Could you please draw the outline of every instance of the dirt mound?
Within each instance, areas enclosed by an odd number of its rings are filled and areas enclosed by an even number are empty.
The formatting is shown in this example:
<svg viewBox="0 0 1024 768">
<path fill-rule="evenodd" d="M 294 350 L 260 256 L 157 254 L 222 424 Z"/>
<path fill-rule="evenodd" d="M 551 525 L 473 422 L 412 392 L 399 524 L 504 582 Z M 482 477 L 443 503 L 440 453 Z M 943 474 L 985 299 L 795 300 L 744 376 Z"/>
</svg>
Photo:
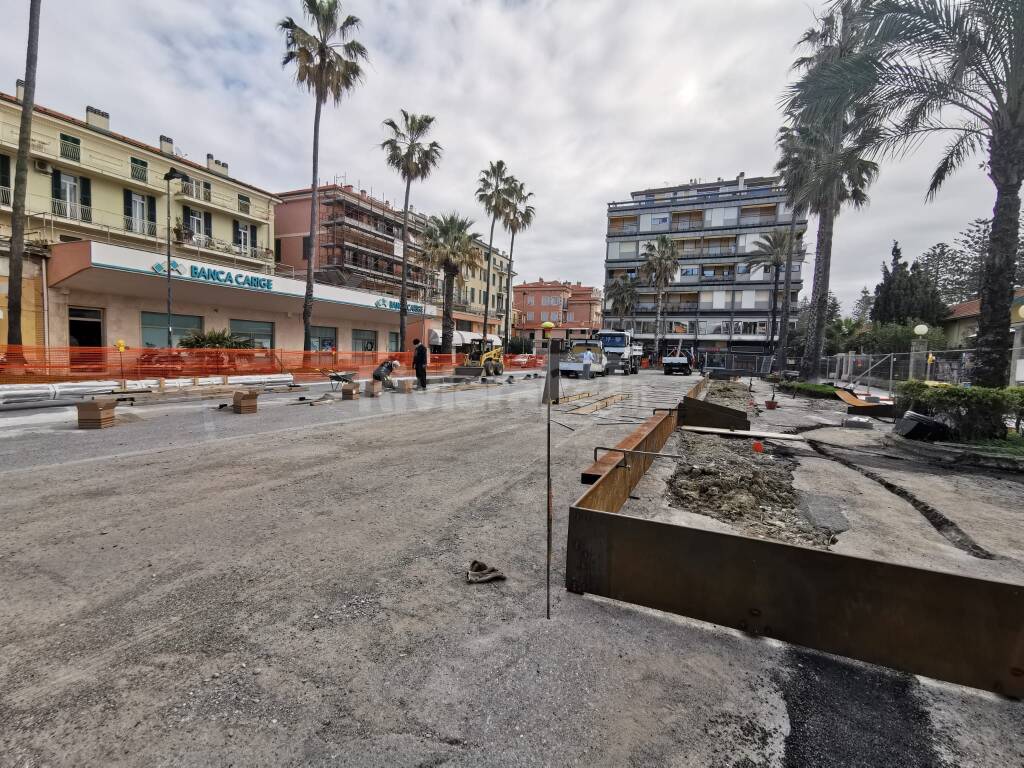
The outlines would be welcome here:
<svg viewBox="0 0 1024 768">
<path fill-rule="evenodd" d="M 749 390 L 747 384 L 738 382 L 711 380 L 706 400 L 716 404 L 736 409 L 755 416 L 759 412 L 755 405 L 751 404 L 753 396 Z"/>
<path fill-rule="evenodd" d="M 690 457 L 693 465 L 681 463 L 668 481 L 668 494 L 673 505 L 690 512 L 707 516 L 730 524 L 743 534 L 808 546 L 827 548 L 830 536 L 828 532 L 815 528 L 795 510 L 796 496 L 793 486 L 792 461 L 766 453 L 758 454 L 753 449 L 753 440 L 683 433 L 679 436 L 681 452 Z"/>
</svg>

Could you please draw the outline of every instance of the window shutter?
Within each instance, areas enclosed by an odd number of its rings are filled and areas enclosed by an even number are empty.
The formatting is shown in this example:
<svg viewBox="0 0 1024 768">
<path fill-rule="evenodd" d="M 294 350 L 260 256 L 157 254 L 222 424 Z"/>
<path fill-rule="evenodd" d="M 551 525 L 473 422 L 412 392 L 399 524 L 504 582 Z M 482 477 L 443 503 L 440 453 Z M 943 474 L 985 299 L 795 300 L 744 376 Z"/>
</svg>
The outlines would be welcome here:
<svg viewBox="0 0 1024 768">
<path fill-rule="evenodd" d="M 84 207 L 88 208 L 91 207 L 91 183 L 90 179 L 81 176 L 79 180 L 80 190 L 80 204 Z"/>
<path fill-rule="evenodd" d="M 152 224 L 156 224 L 156 201 L 155 196 L 147 196 L 147 215 L 148 221 Z"/>
<path fill-rule="evenodd" d="M 203 213 L 204 227 L 204 235 L 208 237 L 212 237 L 212 213 L 207 211 Z"/>
<path fill-rule="evenodd" d="M 0 155 L 0 187 L 11 188 L 10 170 L 10 158 L 5 155 Z"/>
<path fill-rule="evenodd" d="M 130 190 L 124 188 L 123 193 L 123 212 L 126 219 L 131 218 L 133 213 L 132 208 L 132 194 Z"/>
<path fill-rule="evenodd" d="M 249 248 L 257 248 L 257 225 L 250 225 L 250 229 Z"/>
<path fill-rule="evenodd" d="M 61 200 L 61 172 L 54 170 L 51 174 L 51 197 L 55 200 Z"/>
<path fill-rule="evenodd" d="M 182 227 L 183 231 L 191 231 L 191 209 L 187 206 L 183 206 L 183 210 Z"/>
<path fill-rule="evenodd" d="M 234 245 L 240 245 L 240 226 L 238 220 L 232 220 L 232 241 Z"/>
</svg>

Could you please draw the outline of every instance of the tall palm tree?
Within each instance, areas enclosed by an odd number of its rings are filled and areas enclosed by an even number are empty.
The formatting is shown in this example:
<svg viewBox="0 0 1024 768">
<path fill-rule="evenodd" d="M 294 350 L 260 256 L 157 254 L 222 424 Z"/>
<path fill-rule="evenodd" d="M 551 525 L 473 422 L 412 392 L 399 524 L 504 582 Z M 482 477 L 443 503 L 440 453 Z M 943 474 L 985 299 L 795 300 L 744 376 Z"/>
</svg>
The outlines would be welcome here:
<svg viewBox="0 0 1024 768">
<path fill-rule="evenodd" d="M 409 251 L 408 232 L 409 201 L 412 182 L 426 179 L 439 162 L 443 151 L 441 145 L 435 141 L 425 141 L 435 119 L 433 116 L 412 114 L 403 109 L 401 113 L 401 125 L 393 119 L 386 119 L 383 124 L 392 133 L 380 146 L 385 152 L 387 164 L 397 170 L 406 184 L 402 224 L 403 255 L 402 260 L 402 277 L 400 294 L 399 349 L 405 350 L 406 344 L 408 249 Z"/>
<path fill-rule="evenodd" d="M 491 222 L 486 264 L 483 338 L 487 342 L 489 309 L 491 298 L 491 273 L 494 231 L 496 222 L 505 215 L 512 192 L 509 182 L 515 182 L 503 160 L 491 161 L 488 168 L 481 172 L 476 193 L 477 199 L 491 217 Z"/>
<path fill-rule="evenodd" d="M 878 175 L 878 165 L 864 157 L 878 135 L 870 121 L 865 121 L 862 107 L 856 99 L 835 100 L 830 109 L 809 109 L 797 83 L 790 92 L 787 115 L 791 124 L 788 136 L 789 146 L 776 167 L 792 186 L 791 194 L 797 208 L 805 207 L 818 218 L 814 281 L 810 309 L 809 336 L 801 365 L 801 373 L 806 378 L 815 378 L 825 339 L 834 221 L 845 203 L 860 207 L 867 202 L 866 190 Z M 801 72 L 803 80 L 813 78 L 822 70 L 858 56 L 865 45 L 861 0 L 839 0 L 817 25 L 806 32 L 798 44 L 810 48 L 809 54 L 797 59 L 793 68 Z"/>
<path fill-rule="evenodd" d="M 429 268 L 443 272 L 442 338 L 441 354 L 451 354 L 454 326 L 453 311 L 455 282 L 461 281 L 463 272 L 469 269 L 478 269 L 482 267 L 478 249 L 473 246 L 478 235 L 470 231 L 474 221 L 452 212 L 439 217 L 431 216 L 423 233 L 424 260 Z"/>
<path fill-rule="evenodd" d="M 789 244 L 785 268 L 784 291 L 778 338 L 776 351 L 781 350 L 781 355 L 775 354 L 772 363 L 773 368 L 783 369 L 788 356 L 791 307 L 792 277 L 792 267 L 798 247 L 803 261 L 805 252 L 803 244 L 796 231 L 797 222 L 806 216 L 807 205 L 797 199 L 795 190 L 802 188 L 805 184 L 802 176 L 807 170 L 806 165 L 801 161 L 799 131 L 791 126 L 784 126 L 779 129 L 776 143 L 780 153 L 780 160 L 776 163 L 775 170 L 781 175 L 786 192 L 788 205 L 790 209 Z"/>
<path fill-rule="evenodd" d="M 754 243 L 754 251 L 749 260 L 749 264 L 759 264 L 771 268 L 773 275 L 768 341 L 769 349 L 774 350 L 777 330 L 779 275 L 782 270 L 788 270 L 793 258 L 793 249 L 792 236 L 789 230 L 781 229 L 775 229 Z"/>
<path fill-rule="evenodd" d="M 509 349 L 510 322 L 512 299 L 513 258 L 515 238 L 517 233 L 526 229 L 532 225 L 535 213 L 534 206 L 529 203 L 534 193 L 527 192 L 524 184 L 513 178 L 509 181 L 509 204 L 502 218 L 504 228 L 511 234 L 508 265 L 508 283 L 506 295 L 504 348 Z"/>
<path fill-rule="evenodd" d="M 624 319 L 629 316 L 631 322 L 631 330 L 635 330 L 635 322 L 633 318 L 639 297 L 637 287 L 638 279 L 634 277 L 620 276 L 613 281 L 608 287 L 606 298 L 611 301 L 612 314 Z"/>
<path fill-rule="evenodd" d="M 645 245 L 643 250 L 644 262 L 641 268 L 642 273 L 656 290 L 656 318 L 654 351 L 656 356 L 660 354 L 661 332 L 664 291 L 676 278 L 679 267 L 677 252 L 675 242 L 666 235 L 659 235 L 656 241 L 648 241 Z"/>
<path fill-rule="evenodd" d="M 330 98 L 336 106 L 344 94 L 352 90 L 362 80 L 363 72 L 360 62 L 367 60 L 367 52 L 363 45 L 349 37 L 360 27 L 360 20 L 353 15 L 343 16 L 339 0 L 302 0 L 303 11 L 307 21 L 312 23 L 313 31 L 307 31 L 291 17 L 286 17 L 277 26 L 285 35 L 286 52 L 281 66 L 295 65 L 295 78 L 298 85 L 314 94 L 315 105 L 313 138 L 310 231 L 304 254 L 307 264 L 306 288 L 303 308 L 304 350 L 311 351 L 311 319 L 313 306 L 314 264 L 318 226 L 318 172 L 320 123 L 322 107 Z"/>
<path fill-rule="evenodd" d="M 883 154 L 901 154 L 914 149 L 930 134 L 947 133 L 953 136 L 930 179 L 926 198 L 932 200 L 945 181 L 973 155 L 983 154 L 986 169 L 996 191 L 988 252 L 985 257 L 980 295 L 981 310 L 978 334 L 976 384 L 1004 387 L 1007 377 L 1010 349 L 1009 319 L 1019 236 L 1020 192 L 1024 174 L 1024 4 L 1019 0 L 876 0 L 864 11 L 868 44 L 857 56 L 825 66 L 797 86 L 796 97 L 817 111 L 829 109 L 836 103 L 855 99 L 866 105 L 884 128 L 876 146 Z"/>
<path fill-rule="evenodd" d="M 27 182 L 36 77 L 41 4 L 41 0 L 31 0 L 29 11 L 29 25 L 26 58 L 24 94 L 22 98 L 18 145 L 12 204 L 12 231 L 8 287 L 8 345 L 13 347 L 8 356 L 10 362 L 20 362 L 24 359 L 20 348 L 23 343 L 22 330 L 22 286 L 25 243 Z"/>
</svg>

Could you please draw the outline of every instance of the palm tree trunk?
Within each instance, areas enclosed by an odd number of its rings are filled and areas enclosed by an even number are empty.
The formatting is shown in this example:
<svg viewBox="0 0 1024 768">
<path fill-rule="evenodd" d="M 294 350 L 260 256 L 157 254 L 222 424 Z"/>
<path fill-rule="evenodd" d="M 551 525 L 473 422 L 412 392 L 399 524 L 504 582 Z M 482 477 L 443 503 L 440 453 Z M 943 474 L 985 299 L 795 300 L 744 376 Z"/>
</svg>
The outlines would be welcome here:
<svg viewBox="0 0 1024 768">
<path fill-rule="evenodd" d="M 801 367 L 801 376 L 808 380 L 817 378 L 820 359 L 823 351 L 825 327 L 827 321 L 830 265 L 835 215 L 835 206 L 831 203 L 820 213 L 816 247 L 816 263 L 814 285 L 812 296 L 811 316 L 808 328 L 809 332 Z"/>
<path fill-rule="evenodd" d="M 510 325 L 510 321 L 512 302 L 512 285 L 513 269 L 512 271 L 515 235 L 515 231 L 512 231 L 511 236 L 508 265 L 508 277 L 506 289 L 506 297 L 505 320 L 504 326 L 505 330 L 503 344 L 504 354 L 508 352 L 509 347 Z"/>
<path fill-rule="evenodd" d="M 314 278 L 314 263 L 318 230 L 318 160 L 320 124 L 322 101 L 317 93 L 314 121 L 311 198 L 309 247 L 305 255 L 307 262 L 306 287 L 303 308 L 304 341 L 303 346 L 304 351 L 311 351 L 311 322 L 313 306 Z"/>
<path fill-rule="evenodd" d="M 797 208 L 792 209 L 789 236 L 789 244 L 786 261 L 786 271 L 784 283 L 784 293 L 778 343 L 775 348 L 775 358 L 772 366 L 779 365 L 778 370 L 783 370 L 788 347 L 789 322 L 791 310 L 792 265 L 796 246 L 796 234 Z M 778 350 L 782 350 L 782 363 L 779 362 Z"/>
<path fill-rule="evenodd" d="M 484 306 L 483 339 L 482 343 L 485 349 L 488 336 L 488 329 L 489 308 L 491 293 L 490 278 L 491 274 L 493 243 L 493 238 L 497 215 L 495 212 L 492 217 L 488 246 L 486 275 L 485 280 Z"/>
<path fill-rule="evenodd" d="M 12 206 L 12 237 L 9 269 L 8 304 L 8 345 L 17 349 L 9 350 L 9 362 L 21 362 L 24 358 L 20 348 L 23 343 L 22 332 L 22 290 L 27 182 L 38 52 L 38 43 L 41 0 L 31 0 L 26 58 L 24 94 L 21 113 Z"/>
<path fill-rule="evenodd" d="M 655 360 L 657 360 L 660 355 L 661 326 L 663 299 L 663 290 L 659 287 L 657 294 L 656 325 L 655 330 L 655 339 L 654 350 Z"/>
<path fill-rule="evenodd" d="M 980 386 L 1003 387 L 1008 383 L 1011 339 L 1009 329 L 1014 287 L 1015 264 L 1019 238 L 1020 198 L 1021 181 L 1012 179 L 1008 183 L 998 184 L 988 251 L 985 257 L 981 283 L 980 310 L 976 355 L 978 363 L 973 383 Z M 999 173 L 993 161 L 993 178 L 1004 177 L 1011 174 Z"/>
<path fill-rule="evenodd" d="M 408 223 L 409 203 L 411 184 L 411 178 L 407 178 L 404 203 L 402 226 L 403 253 L 402 260 L 402 275 L 400 295 L 399 340 L 399 352 L 404 352 L 406 348 L 407 296 L 408 247 Z"/>
<path fill-rule="evenodd" d="M 773 263 L 774 271 L 770 317 L 768 339 L 768 351 L 770 355 L 774 346 L 776 331 L 776 325 L 778 305 L 778 285 L 779 277 L 778 273 L 780 265 Z"/>
<path fill-rule="evenodd" d="M 454 299 L 454 286 L 458 269 L 447 265 L 444 268 L 444 287 L 442 321 L 442 333 L 441 354 L 451 355 L 454 327 L 453 311 Z"/>
</svg>

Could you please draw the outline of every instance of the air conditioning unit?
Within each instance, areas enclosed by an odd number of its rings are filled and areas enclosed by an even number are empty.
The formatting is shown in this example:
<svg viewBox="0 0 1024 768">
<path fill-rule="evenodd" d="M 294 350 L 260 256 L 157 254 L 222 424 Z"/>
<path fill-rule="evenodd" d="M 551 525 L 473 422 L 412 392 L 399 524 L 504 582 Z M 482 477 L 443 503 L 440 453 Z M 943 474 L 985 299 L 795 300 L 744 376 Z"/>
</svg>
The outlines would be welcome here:
<svg viewBox="0 0 1024 768">
<path fill-rule="evenodd" d="M 39 159 L 35 159 L 33 162 L 33 167 L 37 172 L 47 174 L 51 174 L 53 170 L 52 166 L 47 161 Z"/>
</svg>

